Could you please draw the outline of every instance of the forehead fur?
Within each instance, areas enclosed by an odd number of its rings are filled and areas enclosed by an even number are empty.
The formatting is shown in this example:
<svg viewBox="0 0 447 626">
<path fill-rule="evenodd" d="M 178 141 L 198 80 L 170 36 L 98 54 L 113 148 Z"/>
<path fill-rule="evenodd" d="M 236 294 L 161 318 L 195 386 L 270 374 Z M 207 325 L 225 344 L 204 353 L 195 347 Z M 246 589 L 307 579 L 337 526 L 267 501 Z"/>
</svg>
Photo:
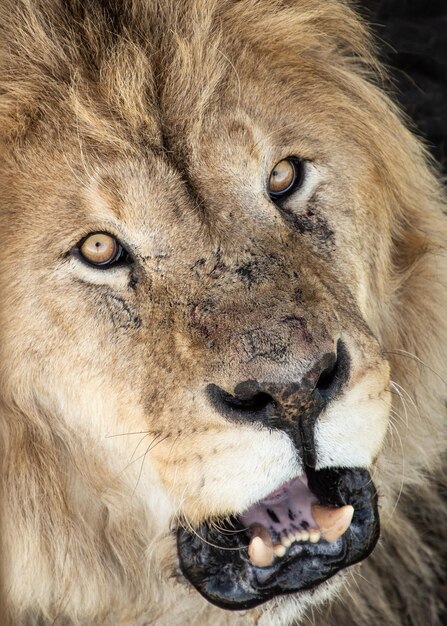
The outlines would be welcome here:
<svg viewBox="0 0 447 626">
<path fill-rule="evenodd" d="M 97 0 L 13 0 L 5 0 L 0 7 L 0 21 L 4 24 L 0 46 L 0 69 L 5 76 L 0 104 L 0 118 L 4 142 L 14 141 L 50 123 L 76 124 L 76 133 L 117 146 L 130 140 L 160 144 L 168 134 L 174 120 L 178 132 L 193 120 L 197 127 L 212 105 L 216 105 L 223 84 L 227 92 L 241 90 L 240 74 L 245 64 L 240 61 L 249 55 L 266 59 L 266 65 L 279 67 L 284 85 L 288 84 L 299 67 L 302 73 L 307 61 L 318 65 L 322 75 L 330 75 L 335 67 L 361 72 L 374 65 L 369 36 L 346 3 L 335 0 L 303 0 L 298 3 L 285 0 L 249 0 L 241 3 L 230 0 L 189 0 L 158 3 L 154 0 L 130 0 L 126 3 Z"/>
</svg>

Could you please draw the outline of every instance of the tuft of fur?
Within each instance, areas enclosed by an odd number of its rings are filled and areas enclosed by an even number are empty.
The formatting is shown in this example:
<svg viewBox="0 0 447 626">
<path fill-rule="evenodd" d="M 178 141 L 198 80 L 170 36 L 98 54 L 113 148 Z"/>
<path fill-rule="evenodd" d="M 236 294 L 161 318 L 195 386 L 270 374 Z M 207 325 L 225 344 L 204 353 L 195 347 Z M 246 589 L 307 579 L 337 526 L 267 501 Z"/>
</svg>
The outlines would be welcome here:
<svg viewBox="0 0 447 626">
<path fill-rule="evenodd" d="M 358 195 L 377 208 L 377 233 L 360 232 L 361 241 L 373 236 L 390 242 L 385 254 L 365 260 L 362 311 L 391 366 L 393 401 L 388 434 L 373 471 L 380 495 L 382 534 L 378 547 L 367 561 L 353 568 L 343 583 L 324 594 L 314 613 L 312 601 L 279 600 L 245 614 L 226 613 L 211 606 L 186 585 L 177 572 L 174 535 L 169 530 L 167 495 L 152 466 L 125 476 L 110 461 L 122 454 L 120 438 L 100 441 L 64 418 L 64 407 L 35 392 L 49 382 L 44 367 L 27 378 L 20 376 L 27 356 L 11 350 L 11 337 L 2 337 L 0 383 L 3 573 L 7 606 L 14 625 L 152 625 L 275 626 L 300 618 L 321 626 L 344 624 L 402 626 L 441 626 L 445 621 L 446 504 L 445 489 L 447 342 L 447 281 L 445 200 L 436 169 L 420 141 L 408 131 L 399 111 L 379 85 L 383 77 L 366 27 L 346 2 L 307 0 L 184 0 L 3 0 L 0 7 L 0 232 L 18 223 L 17 237 L 2 250 L 0 329 L 12 328 L 16 321 L 25 337 L 35 311 L 31 300 L 26 311 L 16 308 L 31 271 L 36 282 L 45 274 L 40 260 L 21 264 L 22 247 L 31 233 L 34 245 L 44 251 L 46 240 L 35 206 L 45 197 L 59 222 L 57 205 L 68 200 L 76 184 L 86 192 L 85 174 L 95 178 L 98 163 L 107 164 L 110 173 L 107 191 L 116 198 L 117 207 L 129 200 L 115 187 L 122 162 L 132 163 L 137 178 L 150 150 L 176 163 L 197 211 L 203 210 L 203 187 L 194 180 L 193 164 L 201 158 L 202 132 L 225 94 L 232 93 L 238 103 L 267 66 L 289 87 L 300 76 L 319 108 L 303 115 L 309 128 L 329 111 L 348 135 L 356 136 L 358 154 L 374 172 Z M 116 375 L 116 388 L 104 391 L 86 366 L 83 381 L 94 412 L 108 414 L 98 395 L 127 394 Z M 77 341 L 78 310 L 59 318 L 55 304 L 53 324 L 64 326 L 67 342 Z M 126 328 L 139 325 L 125 308 L 114 314 Z M 103 433 L 121 433 L 120 415 L 111 415 Z M 60 362 L 60 377 L 54 384 L 69 388 L 69 365 Z M 67 174 L 67 188 L 52 197 L 52 176 L 59 180 Z M 219 234 L 225 225 L 208 214 L 209 227 Z M 75 223 L 84 219 L 83 206 L 72 210 Z M 27 336 L 30 352 L 41 349 Z M 14 278 L 6 280 L 13 264 L 18 267 Z M 124 457 L 134 446 L 127 439 Z M 140 495 L 143 486 L 151 498 Z M 154 433 L 154 446 L 162 438 Z"/>
</svg>

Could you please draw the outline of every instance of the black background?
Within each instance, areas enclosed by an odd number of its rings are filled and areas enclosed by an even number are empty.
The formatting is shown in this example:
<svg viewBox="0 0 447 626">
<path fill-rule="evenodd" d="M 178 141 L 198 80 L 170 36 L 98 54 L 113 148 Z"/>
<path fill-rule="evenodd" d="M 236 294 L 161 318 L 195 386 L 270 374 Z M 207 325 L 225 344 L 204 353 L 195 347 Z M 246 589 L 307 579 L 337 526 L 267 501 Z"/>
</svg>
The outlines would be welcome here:
<svg viewBox="0 0 447 626">
<path fill-rule="evenodd" d="M 390 70 L 394 87 L 393 92 L 407 113 L 413 120 L 431 152 L 441 164 L 444 173 L 447 173 L 447 0 L 359 0 L 358 7 L 371 25 L 378 41 L 382 60 Z"/>
</svg>

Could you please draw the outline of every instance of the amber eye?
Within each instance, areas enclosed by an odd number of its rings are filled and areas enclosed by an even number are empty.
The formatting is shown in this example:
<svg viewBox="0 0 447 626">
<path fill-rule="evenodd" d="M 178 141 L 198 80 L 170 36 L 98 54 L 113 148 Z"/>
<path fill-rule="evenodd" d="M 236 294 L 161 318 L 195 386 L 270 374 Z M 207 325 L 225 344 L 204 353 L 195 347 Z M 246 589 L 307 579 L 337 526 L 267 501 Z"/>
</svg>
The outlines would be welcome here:
<svg viewBox="0 0 447 626">
<path fill-rule="evenodd" d="M 98 232 L 89 235 L 85 238 L 82 241 L 78 246 L 79 253 L 82 259 L 97 267 L 107 268 L 121 261 L 127 260 L 128 255 L 116 238 L 109 234 L 102 232 Z"/>
<path fill-rule="evenodd" d="M 290 157 L 278 162 L 270 173 L 268 184 L 268 193 L 272 199 L 282 198 L 296 190 L 303 180 L 303 174 L 304 170 L 303 165 L 298 158 Z"/>
</svg>

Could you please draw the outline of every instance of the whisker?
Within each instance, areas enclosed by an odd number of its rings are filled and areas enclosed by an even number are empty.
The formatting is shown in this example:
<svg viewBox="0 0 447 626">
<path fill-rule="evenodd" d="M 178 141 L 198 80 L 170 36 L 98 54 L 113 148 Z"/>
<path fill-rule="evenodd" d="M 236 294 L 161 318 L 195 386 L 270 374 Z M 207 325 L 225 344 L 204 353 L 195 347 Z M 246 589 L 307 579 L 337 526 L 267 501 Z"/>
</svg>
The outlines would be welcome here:
<svg viewBox="0 0 447 626">
<path fill-rule="evenodd" d="M 142 430 L 144 431 L 139 431 L 124 433 L 120 433 L 116 434 L 106 435 L 105 438 L 110 438 L 123 436 L 127 436 L 141 434 L 148 434 L 152 432 L 148 430 Z"/>
<path fill-rule="evenodd" d="M 409 425 L 408 420 L 408 415 L 403 416 L 396 408 L 392 407 L 390 407 L 390 415 L 391 415 L 402 422 L 401 423 L 408 429 Z"/>
<path fill-rule="evenodd" d="M 147 435 L 147 433 L 139 442 L 134 450 L 132 454 L 131 459 L 129 462 L 117 475 L 118 476 L 128 469 L 128 467 L 139 460 L 143 457 L 145 453 L 134 459 L 133 460 L 134 453 L 135 455 L 136 450 L 143 440 Z M 150 445 L 158 439 L 161 435 L 161 433 L 159 433 L 159 434 L 155 436 Z M 166 437 L 168 436 L 167 434 Z"/>
<path fill-rule="evenodd" d="M 405 414 L 405 420 L 407 424 L 408 422 L 408 413 L 407 408 L 404 397 L 399 389 L 399 387 L 395 385 L 395 384 L 392 380 L 390 384 L 391 385 L 392 385 L 396 393 L 399 397 L 401 401 Z"/>
<path fill-rule="evenodd" d="M 223 534 L 229 535 L 236 534 L 240 534 L 245 532 L 249 529 L 245 528 L 241 529 L 236 529 L 232 530 L 228 528 L 224 528 L 220 526 L 219 525 L 218 523 L 214 522 L 212 522 L 212 526 L 217 530 Z"/>
<path fill-rule="evenodd" d="M 137 450 L 142 442 L 147 437 L 149 433 L 147 433 L 143 435 L 135 447 L 130 458 L 130 460 L 131 462 L 133 458 L 136 453 Z"/>
<path fill-rule="evenodd" d="M 143 469 L 145 459 L 148 453 L 152 450 L 158 445 L 168 438 L 169 434 L 166 434 L 163 438 L 155 443 L 155 438 L 149 445 L 146 450 L 143 456 L 138 476 L 134 489 L 132 493 L 132 497 L 134 495 L 140 481 Z"/>
<path fill-rule="evenodd" d="M 436 370 L 430 366 L 421 359 L 416 355 L 412 353 L 402 349 L 393 349 L 395 350 L 383 351 L 383 354 L 390 354 L 398 356 L 405 356 L 412 359 L 421 365 L 425 367 L 438 377 L 444 385 L 447 385 L 447 380 Z"/>
<path fill-rule="evenodd" d="M 353 606 L 355 606 L 356 602 L 355 597 L 354 597 L 349 589 L 349 587 L 347 584 L 344 588 L 344 589 L 351 599 L 352 601 Z"/>
<path fill-rule="evenodd" d="M 356 577 L 360 578 L 363 580 L 371 587 L 374 589 L 377 589 L 376 585 L 369 580 L 357 570 L 356 569 L 355 576 Z M 357 584 L 359 583 L 356 580 Z M 354 573 L 353 576 L 354 578 Z"/>
<path fill-rule="evenodd" d="M 419 417 L 422 419 L 422 415 L 420 413 L 419 408 L 414 400 L 410 394 L 400 385 L 396 382 L 395 381 L 391 381 L 390 385 L 391 384 L 395 390 L 399 392 L 404 393 L 411 403 L 416 410 Z M 401 398 L 402 400 L 402 395 Z"/>
<path fill-rule="evenodd" d="M 242 547 L 236 548 L 230 548 L 214 544 L 203 537 L 195 530 L 189 521 L 184 517 L 182 520 L 182 525 L 186 524 L 187 528 L 192 533 L 204 543 L 210 546 L 221 550 L 237 552 L 241 552 L 246 549 Z"/>
<path fill-rule="evenodd" d="M 391 420 L 390 420 L 389 424 L 396 434 L 399 441 L 401 450 L 402 466 L 402 470 L 400 486 L 396 501 L 390 514 L 387 521 L 390 521 L 393 516 L 395 512 L 401 497 L 403 491 L 405 479 L 405 458 L 403 444 L 398 430 Z"/>
</svg>

